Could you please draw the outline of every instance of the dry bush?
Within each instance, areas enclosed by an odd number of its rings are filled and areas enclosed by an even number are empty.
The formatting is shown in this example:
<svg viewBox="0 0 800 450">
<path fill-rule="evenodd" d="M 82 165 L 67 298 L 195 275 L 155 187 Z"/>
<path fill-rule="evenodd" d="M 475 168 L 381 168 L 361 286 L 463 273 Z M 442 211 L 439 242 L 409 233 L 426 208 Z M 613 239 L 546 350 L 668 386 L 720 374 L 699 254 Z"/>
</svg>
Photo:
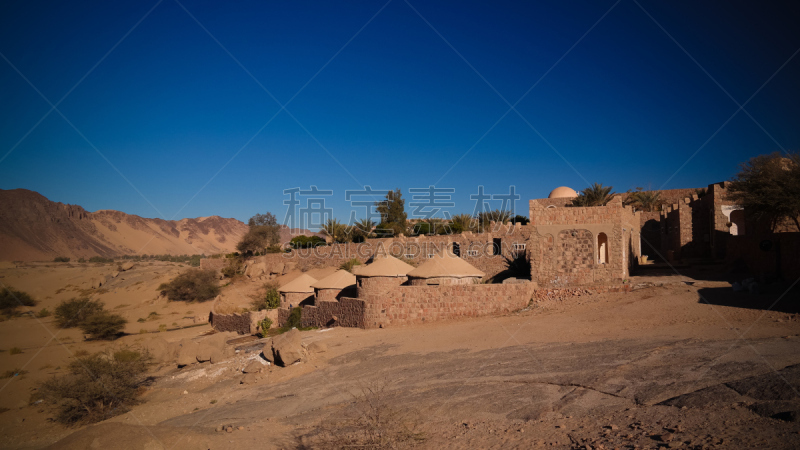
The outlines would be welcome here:
<svg viewBox="0 0 800 450">
<path fill-rule="evenodd" d="M 121 335 L 126 324 L 127 320 L 120 315 L 110 313 L 110 312 L 103 310 L 88 317 L 79 325 L 80 329 L 92 339 L 113 340 Z"/>
<path fill-rule="evenodd" d="M 214 271 L 208 270 L 190 269 L 175 278 L 164 286 L 163 293 L 167 296 L 170 301 L 205 301 L 210 300 L 217 296 L 220 291 Z"/>
<path fill-rule="evenodd" d="M 72 425 L 97 422 L 127 412 L 131 406 L 139 403 L 138 397 L 142 388 L 149 381 L 146 375 L 147 370 L 151 363 L 151 356 L 147 353 L 128 348 L 110 350 L 78 358 L 69 364 L 69 373 L 60 377 L 55 377 L 41 384 L 36 397 L 45 401 L 56 413 L 55 420 L 66 425 Z"/>
<path fill-rule="evenodd" d="M 353 403 L 344 410 L 339 418 L 325 421 L 313 432 L 303 437 L 310 448 L 343 449 L 389 449 L 410 447 L 421 443 L 427 438 L 414 411 L 398 409 L 388 398 L 387 383 L 380 382 L 360 389 L 360 393 L 353 396 Z"/>
<path fill-rule="evenodd" d="M 16 290 L 10 287 L 2 286 L 0 289 L 0 312 L 7 316 L 13 316 L 17 314 L 16 308 L 20 306 L 35 306 L 36 302 L 30 295 L 24 292 Z"/>
<path fill-rule="evenodd" d="M 87 298 L 73 298 L 73 299 L 62 301 L 55 310 L 55 314 L 56 324 L 61 328 L 66 328 L 77 327 L 82 323 L 90 316 L 103 310 L 104 305 L 103 302 L 91 300 Z"/>
</svg>

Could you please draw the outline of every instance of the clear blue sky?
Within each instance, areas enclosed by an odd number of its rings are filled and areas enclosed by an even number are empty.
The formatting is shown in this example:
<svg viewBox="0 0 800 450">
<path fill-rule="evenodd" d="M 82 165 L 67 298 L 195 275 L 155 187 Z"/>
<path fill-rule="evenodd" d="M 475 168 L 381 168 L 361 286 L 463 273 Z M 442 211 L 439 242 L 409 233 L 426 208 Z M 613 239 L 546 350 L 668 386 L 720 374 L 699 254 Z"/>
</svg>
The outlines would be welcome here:
<svg viewBox="0 0 800 450">
<path fill-rule="evenodd" d="M 503 194 L 513 185 L 521 198 L 516 209 L 525 215 L 527 199 L 545 197 L 552 188 L 565 184 L 579 191 L 595 180 L 623 191 L 639 186 L 665 189 L 701 186 L 731 178 L 740 162 L 760 153 L 800 149 L 800 5 L 796 2 L 673 2 L 651 1 L 449 2 L 389 1 L 309 2 L 241 1 L 228 3 L 190 0 L 47 2 L 27 0 L 0 3 L 0 189 L 27 188 L 61 202 L 164 219 L 217 215 L 245 220 L 257 212 L 285 213 L 283 189 L 296 187 L 334 190 L 327 203 L 343 221 L 351 212 L 344 191 L 370 185 L 373 189 L 414 188 L 454 188 L 452 213 L 473 211 L 471 197 L 482 184 L 487 193 Z"/>
</svg>

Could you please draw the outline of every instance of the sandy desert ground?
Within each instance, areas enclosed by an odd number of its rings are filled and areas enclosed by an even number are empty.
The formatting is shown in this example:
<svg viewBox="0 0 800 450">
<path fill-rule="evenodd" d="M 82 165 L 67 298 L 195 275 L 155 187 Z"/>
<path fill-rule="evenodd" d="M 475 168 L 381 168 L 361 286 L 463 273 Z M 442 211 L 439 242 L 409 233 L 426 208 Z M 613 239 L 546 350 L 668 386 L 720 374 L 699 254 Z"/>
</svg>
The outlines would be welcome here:
<svg viewBox="0 0 800 450">
<path fill-rule="evenodd" d="M 196 364 L 179 369 L 171 361 L 154 366 L 155 381 L 142 396 L 144 402 L 125 414 L 88 427 L 68 428 L 50 421 L 53 412 L 28 402 L 37 382 L 60 373 L 79 350 L 98 351 L 109 345 L 146 345 L 154 339 L 199 339 L 211 329 L 205 322 L 212 303 L 170 303 L 159 297 L 156 287 L 186 268 L 174 263 L 143 263 L 119 275 L 100 290 L 91 290 L 91 281 L 113 271 L 114 265 L 33 263 L 0 268 L 0 282 L 29 293 L 51 311 L 61 300 L 88 293 L 128 318 L 127 335 L 112 343 L 85 341 L 77 329 L 58 330 L 51 318 L 19 317 L 0 323 L 0 372 L 23 367 L 29 373 L 0 381 L 0 446 L 6 448 L 128 448 L 132 449 L 323 448 L 337 443 L 337 431 L 366 415 L 370 405 L 397 425 L 386 432 L 394 445 L 428 448 L 800 448 L 800 322 L 797 287 L 787 291 L 788 283 L 769 285 L 758 295 L 732 291 L 729 284 L 697 272 L 688 277 L 658 273 L 632 279 L 633 293 L 589 296 L 548 303 L 509 315 L 415 326 L 369 330 L 338 328 L 302 332 L 303 342 L 325 342 L 327 351 L 310 355 L 306 361 L 284 368 L 270 366 L 255 380 L 251 376 L 244 385 L 241 369 L 259 356 L 263 342 L 239 340 L 229 344 L 239 350 L 224 362 Z M 261 284 L 244 280 L 225 288 L 224 296 L 245 303 Z M 20 347 L 22 354 L 10 355 L 10 347 Z M 232 425 L 232 432 L 216 431 L 223 425 Z M 170 331 L 156 332 L 163 323 Z"/>
</svg>

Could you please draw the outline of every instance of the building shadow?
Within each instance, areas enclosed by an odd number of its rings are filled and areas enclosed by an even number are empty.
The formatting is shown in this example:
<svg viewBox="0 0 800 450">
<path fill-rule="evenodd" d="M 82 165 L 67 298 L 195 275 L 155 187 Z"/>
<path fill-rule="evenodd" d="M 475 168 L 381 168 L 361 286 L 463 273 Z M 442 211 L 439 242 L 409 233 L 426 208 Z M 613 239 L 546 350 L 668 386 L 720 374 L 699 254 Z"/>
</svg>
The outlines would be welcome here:
<svg viewBox="0 0 800 450">
<path fill-rule="evenodd" d="M 736 291 L 730 287 L 716 287 L 702 288 L 698 290 L 698 303 L 738 308 L 750 309 L 767 311 L 768 310 L 793 314 L 800 313 L 800 283 L 791 288 L 791 283 L 783 282 L 777 282 L 757 287 L 758 292 Z"/>
</svg>

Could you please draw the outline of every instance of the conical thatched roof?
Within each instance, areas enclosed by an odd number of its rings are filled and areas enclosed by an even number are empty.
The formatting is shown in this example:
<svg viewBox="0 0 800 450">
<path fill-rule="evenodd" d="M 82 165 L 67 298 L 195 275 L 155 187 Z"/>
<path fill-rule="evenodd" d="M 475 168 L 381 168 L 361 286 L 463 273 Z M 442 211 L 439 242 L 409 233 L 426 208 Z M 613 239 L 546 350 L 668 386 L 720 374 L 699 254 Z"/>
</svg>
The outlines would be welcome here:
<svg viewBox="0 0 800 450">
<path fill-rule="evenodd" d="M 444 255 L 436 255 L 423 264 L 408 273 L 408 277 L 421 278 L 450 277 L 456 278 L 473 277 L 484 277 L 484 273 L 462 259 L 450 253 L 446 252 Z"/>
<path fill-rule="evenodd" d="M 338 270 L 338 271 L 312 284 L 311 287 L 318 289 L 343 289 L 356 284 L 356 276 L 345 270 Z"/>
<path fill-rule="evenodd" d="M 355 274 L 358 276 L 371 277 L 377 276 L 392 277 L 406 276 L 405 275 L 414 269 L 414 267 L 393 257 L 390 254 L 385 256 L 375 256 L 373 262 L 365 266 L 355 266 L 358 267 Z"/>
<path fill-rule="evenodd" d="M 290 293 L 313 293 L 314 289 L 310 285 L 318 281 L 316 279 L 307 274 L 303 274 L 286 284 L 282 286 L 278 289 L 279 292 Z"/>
</svg>

